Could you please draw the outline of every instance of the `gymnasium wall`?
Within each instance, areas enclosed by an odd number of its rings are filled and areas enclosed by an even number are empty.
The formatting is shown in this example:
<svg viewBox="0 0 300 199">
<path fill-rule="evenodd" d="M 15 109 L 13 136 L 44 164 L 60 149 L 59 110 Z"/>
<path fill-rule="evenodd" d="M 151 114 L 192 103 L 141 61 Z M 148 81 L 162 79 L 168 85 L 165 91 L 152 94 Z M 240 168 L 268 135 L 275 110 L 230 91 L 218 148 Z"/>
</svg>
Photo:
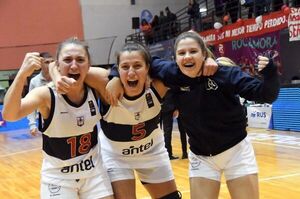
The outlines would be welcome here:
<svg viewBox="0 0 300 199">
<path fill-rule="evenodd" d="M 0 70 L 9 70 L 18 69 L 22 63 L 25 53 L 31 51 L 49 51 L 54 54 L 58 43 L 72 36 L 76 36 L 82 39 L 83 37 L 83 30 L 81 12 L 81 8 L 79 0 L 0 0 Z"/>
<path fill-rule="evenodd" d="M 120 49 L 124 42 L 127 35 L 135 32 L 131 29 L 132 23 L 132 17 L 139 17 L 143 9 L 148 9 L 153 15 L 157 14 L 167 6 L 174 12 L 179 10 L 187 5 L 188 0 L 136 0 L 134 5 L 131 4 L 132 0 L 33 0 L 0 0 L 0 71 L 18 69 L 22 62 L 25 53 L 31 51 L 49 51 L 54 54 L 58 43 L 67 38 L 74 35 L 86 39 L 91 46 L 92 60 L 94 65 L 100 65 L 114 62 L 115 52 Z"/>
<path fill-rule="evenodd" d="M 289 41 L 289 33 L 287 29 L 282 31 L 281 30 L 280 39 L 280 45 L 281 49 L 280 51 L 283 68 L 282 75 L 280 76 L 282 85 L 283 84 L 290 84 L 293 77 L 296 76 L 300 78 L 300 61 L 299 57 L 300 47 L 300 41 Z"/>
<path fill-rule="evenodd" d="M 131 0 L 81 0 L 82 11 L 82 15 L 85 39 L 89 40 L 97 38 L 97 44 L 92 52 L 92 57 L 94 65 L 110 64 L 115 62 L 115 52 L 119 50 L 124 43 L 127 35 L 133 34 L 135 30 L 132 29 L 132 17 L 140 17 L 142 11 L 145 9 L 149 10 L 154 15 L 159 15 L 160 11 L 165 9 L 166 5 L 174 13 L 188 5 L 188 0 L 135 0 L 135 5 L 131 5 Z M 112 35 L 116 37 L 112 47 L 111 53 L 108 53 L 112 39 Z"/>
</svg>

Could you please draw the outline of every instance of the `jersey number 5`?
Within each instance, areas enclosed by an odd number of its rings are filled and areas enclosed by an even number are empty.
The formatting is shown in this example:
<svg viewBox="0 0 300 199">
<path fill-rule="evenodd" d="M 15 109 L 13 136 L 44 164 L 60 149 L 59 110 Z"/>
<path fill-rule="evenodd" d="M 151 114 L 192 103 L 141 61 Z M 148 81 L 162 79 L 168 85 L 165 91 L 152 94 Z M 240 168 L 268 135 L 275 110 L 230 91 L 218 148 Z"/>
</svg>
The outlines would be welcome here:
<svg viewBox="0 0 300 199">
<path fill-rule="evenodd" d="M 140 123 L 136 125 L 133 125 L 132 128 L 132 135 L 134 135 L 131 139 L 135 141 L 143 139 L 146 135 L 146 130 L 144 129 L 145 125 L 145 123 Z"/>
</svg>

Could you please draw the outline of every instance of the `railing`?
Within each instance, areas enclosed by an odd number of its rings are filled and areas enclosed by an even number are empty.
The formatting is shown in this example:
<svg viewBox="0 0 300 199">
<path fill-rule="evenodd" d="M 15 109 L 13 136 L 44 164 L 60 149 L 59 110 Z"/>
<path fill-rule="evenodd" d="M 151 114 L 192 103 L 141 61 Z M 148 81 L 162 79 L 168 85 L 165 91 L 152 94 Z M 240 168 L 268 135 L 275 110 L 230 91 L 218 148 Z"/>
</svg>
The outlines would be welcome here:
<svg viewBox="0 0 300 199">
<path fill-rule="evenodd" d="M 219 22 L 225 25 L 229 23 L 229 21 L 224 21 L 223 17 L 225 16 L 225 7 L 223 7 L 223 14 L 220 18 L 216 16 L 215 8 L 213 7 L 202 12 L 200 12 L 200 17 L 197 19 L 191 19 L 187 12 L 188 6 L 186 6 L 176 12 L 177 20 L 172 22 L 165 23 L 155 27 L 152 31 L 150 40 L 143 32 L 137 32 L 126 37 L 125 42 L 134 41 L 142 42 L 147 45 L 153 44 L 157 42 L 173 38 L 182 32 L 193 29 L 199 32 L 214 28 L 214 23 L 218 21 Z M 269 4 L 269 7 L 264 7 L 263 10 L 257 10 L 261 8 L 260 0 L 254 2 L 252 9 L 252 18 L 261 13 L 266 14 L 266 13 L 275 11 L 277 11 L 273 9 L 280 9 L 282 5 L 277 5 Z M 246 18 L 251 17 L 249 12 L 250 6 L 241 5 L 239 0 L 238 7 L 230 7 L 230 9 L 237 9 L 237 18 Z M 292 0 L 284 1 L 285 5 L 291 6 L 295 6 Z M 201 0 L 203 1 L 198 1 L 199 5 L 206 4 L 206 8 L 208 0 Z"/>
</svg>

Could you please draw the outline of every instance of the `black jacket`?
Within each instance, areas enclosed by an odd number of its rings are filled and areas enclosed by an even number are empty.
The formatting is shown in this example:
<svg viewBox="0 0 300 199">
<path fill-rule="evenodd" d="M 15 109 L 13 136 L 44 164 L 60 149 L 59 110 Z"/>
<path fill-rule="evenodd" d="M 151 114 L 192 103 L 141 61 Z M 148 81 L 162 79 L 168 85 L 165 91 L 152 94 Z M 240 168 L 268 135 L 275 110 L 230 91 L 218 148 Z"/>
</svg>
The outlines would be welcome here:
<svg viewBox="0 0 300 199">
<path fill-rule="evenodd" d="M 166 61 L 154 57 L 151 70 L 152 77 L 161 79 L 164 83 L 172 88 L 176 93 L 176 101 L 177 107 L 180 113 L 183 124 L 187 129 L 189 137 L 190 150 L 197 155 L 214 156 L 232 147 L 245 138 L 247 134 L 246 129 L 247 121 L 245 112 L 239 101 L 239 96 L 249 100 L 264 103 L 271 103 L 276 99 L 279 92 L 279 79 L 277 73 L 277 68 L 270 62 L 262 72 L 263 78 L 262 80 L 253 77 L 241 71 L 240 67 L 234 67 L 220 66 L 217 72 L 212 77 L 204 77 L 190 78 L 181 73 L 181 72 L 174 62 Z"/>
</svg>

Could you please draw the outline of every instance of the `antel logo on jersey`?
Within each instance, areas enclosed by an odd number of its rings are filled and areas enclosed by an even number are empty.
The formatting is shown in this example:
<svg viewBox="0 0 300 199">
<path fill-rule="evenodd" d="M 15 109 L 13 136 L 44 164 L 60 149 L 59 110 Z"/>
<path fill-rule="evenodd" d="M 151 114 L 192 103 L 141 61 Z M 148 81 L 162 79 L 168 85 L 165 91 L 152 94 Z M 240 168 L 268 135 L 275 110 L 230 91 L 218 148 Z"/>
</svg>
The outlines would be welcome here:
<svg viewBox="0 0 300 199">
<path fill-rule="evenodd" d="M 152 146 L 153 146 L 153 140 L 152 138 L 150 142 L 143 145 L 143 144 L 137 147 L 133 146 L 128 147 L 130 148 L 124 149 L 122 150 L 122 154 L 125 155 L 132 155 L 141 153 L 147 150 Z"/>
<path fill-rule="evenodd" d="M 84 160 L 83 160 L 79 163 L 69 166 L 63 167 L 61 170 L 62 173 L 70 173 L 83 171 L 90 170 L 95 167 L 92 159 L 92 156 L 89 157 L 91 158 Z"/>
</svg>

